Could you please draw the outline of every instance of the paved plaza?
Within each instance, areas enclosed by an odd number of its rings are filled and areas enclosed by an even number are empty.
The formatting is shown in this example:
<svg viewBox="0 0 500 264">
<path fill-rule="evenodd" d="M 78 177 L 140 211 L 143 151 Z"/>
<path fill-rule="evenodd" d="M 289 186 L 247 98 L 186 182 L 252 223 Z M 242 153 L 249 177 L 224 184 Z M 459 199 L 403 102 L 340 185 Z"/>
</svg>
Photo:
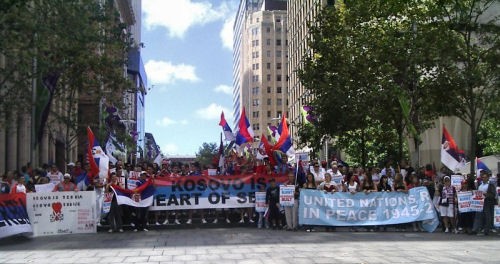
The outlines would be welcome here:
<svg viewBox="0 0 500 264">
<path fill-rule="evenodd" d="M 342 230 L 335 232 L 292 232 L 261 229 L 246 227 L 222 228 L 194 228 L 188 229 L 165 229 L 142 232 L 107 233 L 67 235 L 31 238 L 23 238 L 19 237 L 0 240 L 0 263 L 217 263 L 372 263 L 500 263 L 500 236 L 496 234 L 488 236 L 471 236 L 462 234 L 396 232 L 359 232 L 353 233 Z"/>
</svg>

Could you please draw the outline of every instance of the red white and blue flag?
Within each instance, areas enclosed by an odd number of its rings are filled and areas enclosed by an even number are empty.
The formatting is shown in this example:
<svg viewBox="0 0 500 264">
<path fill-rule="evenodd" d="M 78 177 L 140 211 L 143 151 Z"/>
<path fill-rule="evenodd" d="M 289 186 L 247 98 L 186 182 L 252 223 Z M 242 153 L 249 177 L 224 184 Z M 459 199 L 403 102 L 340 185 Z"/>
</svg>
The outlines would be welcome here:
<svg viewBox="0 0 500 264">
<path fill-rule="evenodd" d="M 90 167 L 90 171 L 88 173 L 88 177 L 92 178 L 98 176 L 101 180 L 107 178 L 108 176 L 109 163 L 109 159 L 99 144 L 92 131 L 89 126 L 87 128 L 88 142 L 88 148 L 87 153 Z"/>
<path fill-rule="evenodd" d="M 227 141 L 233 141 L 235 140 L 235 136 L 225 118 L 223 110 L 221 114 L 221 119 L 219 125 L 222 127 L 226 142 Z"/>
<path fill-rule="evenodd" d="M 240 146 L 245 143 L 249 142 L 253 142 L 254 133 L 246 116 L 245 108 L 243 108 L 238 124 L 238 131 L 236 135 L 235 143 L 239 146 Z"/>
<path fill-rule="evenodd" d="M 131 190 L 129 189 L 125 189 L 119 186 L 115 185 L 111 186 L 116 196 L 117 201 L 118 205 L 123 205 L 123 204 L 135 207 L 148 207 L 152 205 L 154 200 L 155 188 L 152 179 L 149 179 L 137 188 Z"/>
<path fill-rule="evenodd" d="M 484 162 L 482 162 L 477 156 L 476 159 L 476 176 L 479 177 L 481 171 L 491 172 L 491 171 Z"/>
<path fill-rule="evenodd" d="M 461 168 L 465 165 L 465 156 L 464 151 L 459 149 L 456 144 L 455 141 L 444 126 L 443 127 L 442 145 L 441 152 L 441 162 L 452 171 L 456 171 Z"/>
<path fill-rule="evenodd" d="M 287 116 L 283 115 L 282 120 L 279 126 L 278 127 L 279 139 L 278 141 L 273 148 L 275 150 L 279 150 L 288 155 L 286 156 L 292 157 L 296 154 L 293 148 L 293 143 L 289 131 L 287 123 L 286 117 Z"/>
</svg>

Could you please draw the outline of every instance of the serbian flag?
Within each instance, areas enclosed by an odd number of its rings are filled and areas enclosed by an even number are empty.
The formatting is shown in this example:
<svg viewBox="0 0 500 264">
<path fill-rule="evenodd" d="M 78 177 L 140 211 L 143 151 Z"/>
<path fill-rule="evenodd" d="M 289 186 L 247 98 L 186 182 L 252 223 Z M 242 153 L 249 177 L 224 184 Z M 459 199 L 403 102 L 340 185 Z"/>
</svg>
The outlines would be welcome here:
<svg viewBox="0 0 500 264">
<path fill-rule="evenodd" d="M 270 164 L 273 166 L 277 165 L 277 163 L 273 154 L 273 145 L 271 145 L 264 134 L 262 134 L 261 138 L 261 142 L 263 146 L 264 150 L 264 152 L 267 156 L 269 159 Z"/>
<path fill-rule="evenodd" d="M 441 151 L 441 162 L 452 171 L 456 171 L 465 165 L 465 158 L 464 151 L 459 149 L 458 148 L 454 140 L 445 127 L 443 126 L 442 146 Z"/>
<path fill-rule="evenodd" d="M 226 120 L 224 114 L 223 110 L 222 112 L 221 115 L 221 121 L 220 119 L 219 125 L 222 127 L 226 142 L 227 141 L 234 141 L 235 139 L 235 137 L 232 131 L 232 130 Z"/>
<path fill-rule="evenodd" d="M 295 155 L 295 152 L 292 145 L 293 145 L 290 133 L 288 127 L 285 114 L 284 116 L 283 114 L 282 120 L 278 128 L 278 132 L 280 136 L 278 141 L 273 148 L 273 150 L 279 150 L 286 154 L 290 157 Z"/>
<path fill-rule="evenodd" d="M 484 171 L 491 172 L 491 171 L 487 166 L 486 164 L 481 161 L 477 156 L 476 159 L 476 176 L 478 177 L 480 176 L 480 172 L 484 170 Z"/>
<path fill-rule="evenodd" d="M 236 135 L 235 143 L 239 146 L 240 146 L 245 143 L 249 142 L 253 142 L 254 133 L 246 116 L 245 108 L 243 108 L 238 124 L 238 131 Z"/>
<path fill-rule="evenodd" d="M 135 207 L 148 207 L 152 205 L 154 197 L 155 190 L 152 179 L 149 179 L 137 188 L 131 190 L 129 189 L 125 189 L 119 186 L 115 185 L 111 186 L 116 196 L 117 201 L 118 205 L 123 205 L 123 204 Z"/>
<path fill-rule="evenodd" d="M 97 176 L 101 179 L 106 179 L 108 176 L 109 163 L 109 159 L 102 149 L 95 137 L 90 127 L 87 127 L 88 143 L 88 148 L 87 153 L 89 161 L 90 169 L 87 175 L 91 178 Z"/>
</svg>

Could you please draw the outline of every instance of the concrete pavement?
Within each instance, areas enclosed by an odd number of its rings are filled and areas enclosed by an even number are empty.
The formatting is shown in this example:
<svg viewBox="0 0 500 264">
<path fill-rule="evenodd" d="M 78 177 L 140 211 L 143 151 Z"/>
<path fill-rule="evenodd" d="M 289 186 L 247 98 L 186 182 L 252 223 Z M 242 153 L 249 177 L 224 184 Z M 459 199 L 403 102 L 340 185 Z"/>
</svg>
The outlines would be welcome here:
<svg viewBox="0 0 500 264">
<path fill-rule="evenodd" d="M 303 231 L 293 232 L 242 227 L 232 228 L 204 228 L 151 230 L 147 232 L 106 233 L 53 236 L 32 238 L 8 238 L 0 241 L 0 263 L 184 263 L 343 263 L 500 263 L 500 236 L 496 234 L 478 237 L 461 234 L 399 232 L 347 232 L 347 229 L 336 232 L 317 232 L 307 233 Z"/>
</svg>

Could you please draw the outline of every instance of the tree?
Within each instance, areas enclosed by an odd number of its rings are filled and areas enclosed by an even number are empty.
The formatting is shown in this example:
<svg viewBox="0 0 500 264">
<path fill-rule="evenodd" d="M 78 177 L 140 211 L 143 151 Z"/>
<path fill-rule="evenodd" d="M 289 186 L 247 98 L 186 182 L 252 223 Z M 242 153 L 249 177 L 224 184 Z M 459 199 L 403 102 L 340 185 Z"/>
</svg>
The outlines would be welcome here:
<svg viewBox="0 0 500 264">
<path fill-rule="evenodd" d="M 435 118 L 450 111 L 442 101 L 450 96 L 440 89 L 441 83 L 447 81 L 443 76 L 445 66 L 438 58 L 440 53 L 445 52 L 449 40 L 440 41 L 439 36 L 447 30 L 443 25 L 431 22 L 434 10 L 428 8 L 427 3 L 418 0 L 410 1 L 377 1 L 361 0 L 338 4 L 335 8 L 325 8 L 315 23 L 310 25 L 312 39 L 309 44 L 312 51 L 304 60 L 304 69 L 298 72 L 302 83 L 313 96 L 313 106 L 319 114 L 318 123 L 319 129 L 332 137 L 363 134 L 378 123 L 385 132 L 395 131 L 395 137 L 379 137 L 377 144 L 390 145 L 397 141 L 396 159 L 404 158 L 404 132 L 415 138 L 417 148 L 420 143 L 418 135 L 428 128 Z"/>
<path fill-rule="evenodd" d="M 447 102 L 454 107 L 455 115 L 465 122 L 469 127 L 471 134 L 470 142 L 471 148 L 468 155 L 471 159 L 477 155 L 478 132 L 485 118 L 490 116 L 498 118 L 498 110 L 500 102 L 500 29 L 498 9 L 500 5 L 497 0 L 441 0 L 435 2 L 442 15 L 439 19 L 448 26 L 451 34 L 445 35 L 455 45 L 450 45 L 446 58 L 449 62 L 449 66 L 446 70 L 449 81 L 448 85 L 444 88 L 454 95 L 454 99 Z M 471 162 L 471 174 L 475 173 L 474 162 Z"/>
<path fill-rule="evenodd" d="M 124 25 L 120 23 L 118 14 L 113 1 L 79 0 L 81 1 L 44 0 L 42 1 L 8 1 L 0 10 L 0 56 L 5 57 L 5 67 L 0 67 L 0 82 L 1 86 L 0 107 L 8 116 L 21 111 L 28 113 L 35 106 L 37 113 L 38 134 L 41 135 L 45 129 L 49 131 L 48 135 L 63 135 L 66 148 L 66 159 L 70 148 L 77 139 L 77 130 L 82 128 L 78 116 L 77 101 L 86 96 L 92 98 L 98 103 L 104 97 L 108 103 L 120 107 L 123 93 L 130 86 L 124 75 L 127 51 L 130 45 L 129 37 L 123 33 Z M 36 86 L 37 102 L 33 103 L 32 91 Z M 45 117 L 40 117 L 45 107 L 47 111 Z M 59 102 L 53 107 L 49 101 Z M 52 88 L 49 94 L 47 81 Z"/>
<path fill-rule="evenodd" d="M 201 166 L 210 166 L 214 164 L 214 162 L 218 157 L 219 146 L 215 143 L 203 143 L 199 150 L 196 154 L 196 161 L 199 162 Z"/>
</svg>

